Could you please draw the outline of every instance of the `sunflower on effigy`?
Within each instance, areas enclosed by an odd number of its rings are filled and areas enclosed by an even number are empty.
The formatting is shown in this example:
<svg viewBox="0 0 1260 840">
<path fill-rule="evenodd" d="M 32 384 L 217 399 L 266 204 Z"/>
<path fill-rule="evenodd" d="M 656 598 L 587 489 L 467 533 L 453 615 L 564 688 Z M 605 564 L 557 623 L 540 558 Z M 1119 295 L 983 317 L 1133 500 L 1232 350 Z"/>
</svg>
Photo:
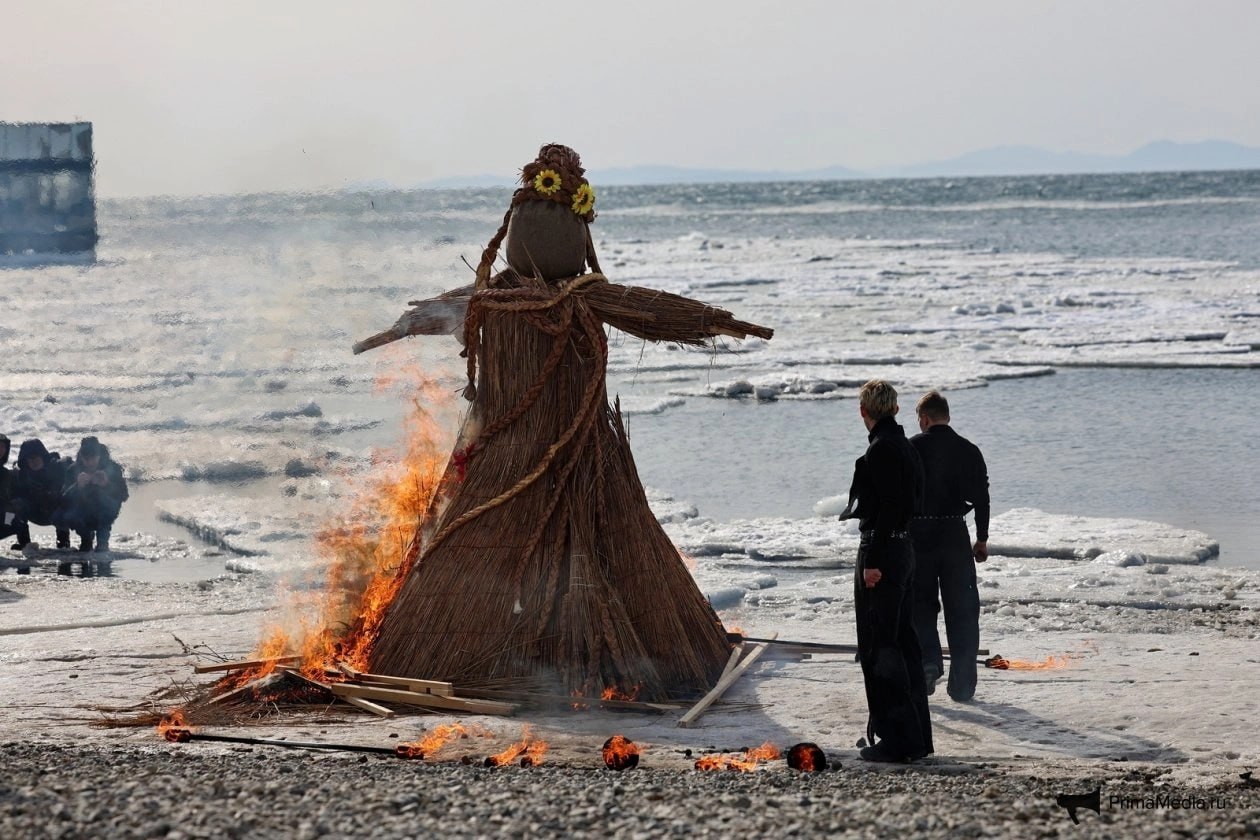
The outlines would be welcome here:
<svg viewBox="0 0 1260 840">
<path fill-rule="evenodd" d="M 538 158 L 522 168 L 521 186 L 513 197 L 513 205 L 519 207 L 522 203 L 534 199 L 544 199 L 566 206 L 583 221 L 588 223 L 594 220 L 595 193 L 585 176 L 585 172 L 576 154 L 566 147 L 551 143 L 541 149 Z"/>
</svg>

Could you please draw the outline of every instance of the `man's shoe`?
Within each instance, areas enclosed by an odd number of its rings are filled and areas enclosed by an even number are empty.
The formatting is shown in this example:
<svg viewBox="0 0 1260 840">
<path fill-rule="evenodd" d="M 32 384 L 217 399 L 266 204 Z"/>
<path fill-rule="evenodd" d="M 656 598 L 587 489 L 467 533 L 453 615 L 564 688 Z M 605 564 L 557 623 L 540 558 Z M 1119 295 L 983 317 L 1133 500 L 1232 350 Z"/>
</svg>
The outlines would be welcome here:
<svg viewBox="0 0 1260 840">
<path fill-rule="evenodd" d="M 974 691 L 965 692 L 949 690 L 949 695 L 954 702 L 965 703 L 969 703 L 973 701 L 974 697 Z"/>
<path fill-rule="evenodd" d="M 910 760 L 909 757 L 895 752 L 886 747 L 884 741 L 872 746 L 864 747 L 859 751 L 859 755 L 862 760 L 873 762 L 886 763 L 904 763 Z"/>
<path fill-rule="evenodd" d="M 22 551 L 28 543 L 23 541 L 16 541 L 9 547 L 13 551 Z"/>
</svg>

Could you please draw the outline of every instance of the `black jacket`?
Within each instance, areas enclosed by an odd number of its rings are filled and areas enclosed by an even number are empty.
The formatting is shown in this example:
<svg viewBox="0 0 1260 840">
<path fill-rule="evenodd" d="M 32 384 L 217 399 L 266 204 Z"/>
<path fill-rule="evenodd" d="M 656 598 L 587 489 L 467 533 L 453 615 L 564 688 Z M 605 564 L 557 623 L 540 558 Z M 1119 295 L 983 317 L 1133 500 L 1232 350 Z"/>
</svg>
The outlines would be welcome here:
<svg viewBox="0 0 1260 840">
<path fill-rule="evenodd" d="M 99 446 L 100 457 L 95 472 L 103 472 L 105 476 L 105 485 L 100 485 L 90 481 L 85 487 L 78 487 L 78 476 L 87 471 L 81 459 L 77 458 L 70 467 L 66 478 L 65 495 L 68 499 L 90 506 L 96 506 L 102 503 L 115 509 L 129 498 L 129 493 L 121 466 L 111 460 L 107 446 Z"/>
<path fill-rule="evenodd" d="M 910 440 L 921 459 L 925 475 L 925 494 L 922 516 L 962 516 L 975 509 L 976 539 L 983 542 L 988 540 L 990 509 L 989 484 L 986 465 L 980 449 L 958 434 L 948 424 L 937 424 Z"/>
<path fill-rule="evenodd" d="M 840 519 L 858 518 L 861 531 L 870 533 L 870 549 L 864 564 L 868 569 L 878 569 L 886 554 L 891 535 L 906 529 L 911 518 L 921 511 L 924 488 L 923 469 L 918 455 L 905 436 L 903 428 L 890 416 L 876 422 L 869 434 L 870 444 L 864 455 L 856 460 L 847 506 Z"/>
<path fill-rule="evenodd" d="M 38 438 L 22 442 L 12 484 L 12 499 L 20 515 L 27 518 L 45 518 L 59 507 L 66 482 L 67 462 L 50 453 Z M 43 461 L 43 468 L 37 471 L 30 469 L 29 458 L 39 456 Z"/>
<path fill-rule="evenodd" d="M 7 463 L 10 452 L 11 444 L 6 436 L 0 434 L 0 528 L 4 525 L 3 513 L 13 510 L 10 505 L 12 477 L 10 471 L 7 467 Z"/>
</svg>

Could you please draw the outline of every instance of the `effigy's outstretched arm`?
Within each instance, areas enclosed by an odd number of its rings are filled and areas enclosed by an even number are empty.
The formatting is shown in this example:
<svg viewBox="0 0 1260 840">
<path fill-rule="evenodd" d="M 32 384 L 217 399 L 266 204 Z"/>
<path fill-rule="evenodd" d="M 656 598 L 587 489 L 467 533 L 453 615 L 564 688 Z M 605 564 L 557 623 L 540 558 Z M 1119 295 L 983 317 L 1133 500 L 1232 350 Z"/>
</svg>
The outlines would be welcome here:
<svg viewBox="0 0 1260 840">
<path fill-rule="evenodd" d="M 474 292 L 473 284 L 445 292 L 437 297 L 419 301 L 410 301 L 408 305 L 414 307 L 403 314 L 391 328 L 376 334 L 353 345 L 353 354 L 359 354 L 411 335 L 437 335 L 454 334 L 462 340 L 466 313 L 469 302 Z"/>
<path fill-rule="evenodd" d="M 648 340 L 702 345 L 719 335 L 742 339 L 752 336 L 769 339 L 773 336 L 773 329 L 738 320 L 728 311 L 693 299 L 662 291 L 609 283 L 595 283 L 582 290 L 582 297 L 596 314 L 606 323 L 629 334 Z"/>
</svg>

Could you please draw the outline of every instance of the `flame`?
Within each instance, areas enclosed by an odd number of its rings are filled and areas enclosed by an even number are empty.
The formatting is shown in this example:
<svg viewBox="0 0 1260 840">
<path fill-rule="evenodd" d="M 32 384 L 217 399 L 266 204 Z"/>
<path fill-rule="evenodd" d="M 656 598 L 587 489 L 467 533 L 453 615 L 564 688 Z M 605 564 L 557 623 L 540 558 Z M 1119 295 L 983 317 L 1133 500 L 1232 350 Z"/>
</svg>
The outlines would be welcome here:
<svg viewBox="0 0 1260 840">
<path fill-rule="evenodd" d="M 1004 658 L 996 655 L 985 661 L 985 667 L 1001 670 L 1050 670 L 1068 668 L 1071 660 L 1068 656 L 1049 655 L 1043 661 L 1034 661 Z"/>
<path fill-rule="evenodd" d="M 803 742 L 794 745 L 788 750 L 787 763 L 790 768 L 804 772 L 816 772 L 826 769 L 827 763 L 826 755 L 817 745 L 810 742 Z"/>
<path fill-rule="evenodd" d="M 543 762 L 543 757 L 549 748 L 549 743 L 539 740 L 533 740 L 526 749 L 526 754 L 521 760 L 521 766 L 540 766 Z"/>
<path fill-rule="evenodd" d="M 1098 653 L 1098 644 L 1091 640 L 1082 643 L 1079 650 L 1060 655 L 1048 655 L 1044 660 L 1036 661 L 1029 660 L 1011 659 L 996 655 L 984 660 L 985 667 L 1000 670 L 1055 670 L 1069 668 L 1072 662 Z"/>
<path fill-rule="evenodd" d="M 330 559 L 325 585 L 316 595 L 293 594 L 290 609 L 299 616 L 295 631 L 278 625 L 267 631 L 254 654 L 255 658 L 277 657 L 296 651 L 301 658 L 300 673 L 309 678 L 323 681 L 344 679 L 328 670 L 341 661 L 357 670 L 368 670 L 371 649 L 387 611 L 397 595 L 420 551 L 414 540 L 417 525 L 438 497 L 451 449 L 451 436 L 426 406 L 445 408 L 453 403 L 452 395 L 414 367 L 410 372 L 377 379 L 378 388 L 405 382 L 415 389 L 402 454 L 379 454 L 373 458 L 373 474 L 355 495 L 342 520 L 316 532 L 319 552 Z M 234 688 L 269 674 L 277 668 L 274 662 L 224 678 L 223 687 Z"/>
<path fill-rule="evenodd" d="M 191 729 L 182 710 L 177 708 L 162 718 L 156 728 L 159 736 L 169 741 L 178 742 L 185 740 Z"/>
<path fill-rule="evenodd" d="M 485 762 L 486 766 L 503 766 L 523 756 L 521 760 L 522 766 L 536 766 L 542 763 L 542 759 L 549 747 L 548 743 L 534 738 L 532 727 L 526 724 L 523 728 L 520 740 L 499 753 L 488 757 Z"/>
<path fill-rule="evenodd" d="M 741 756 L 735 756 L 720 754 L 705 755 L 695 761 L 695 769 L 707 771 L 716 770 L 731 770 L 743 772 L 752 772 L 761 761 L 775 760 L 782 757 L 782 751 L 772 743 L 767 741 L 762 746 L 745 750 Z"/>
<path fill-rule="evenodd" d="M 624 692 L 617 686 L 610 686 L 605 688 L 601 694 L 601 700 L 614 700 L 635 701 L 642 689 L 642 684 L 635 684 L 628 692 Z"/>
<path fill-rule="evenodd" d="M 621 735 L 615 735 L 607 740 L 602 749 L 602 756 L 606 766 L 612 769 L 621 770 L 636 766 L 641 751 L 638 745 Z"/>
<path fill-rule="evenodd" d="M 432 756 L 448 742 L 457 736 L 467 736 L 469 730 L 462 725 L 457 723 L 439 725 L 431 732 L 420 740 L 396 745 L 396 751 L 401 757 L 421 759 Z"/>
</svg>

